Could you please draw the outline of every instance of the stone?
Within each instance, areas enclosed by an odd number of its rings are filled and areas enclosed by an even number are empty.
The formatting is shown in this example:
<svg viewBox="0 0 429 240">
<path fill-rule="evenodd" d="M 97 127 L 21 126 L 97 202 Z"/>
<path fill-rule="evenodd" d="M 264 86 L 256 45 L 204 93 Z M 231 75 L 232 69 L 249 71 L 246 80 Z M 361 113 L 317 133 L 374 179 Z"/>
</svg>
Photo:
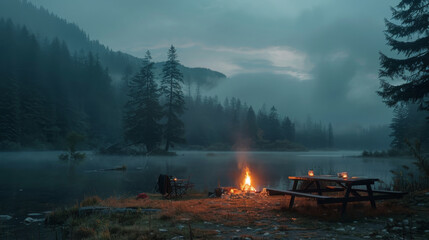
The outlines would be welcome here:
<svg viewBox="0 0 429 240">
<path fill-rule="evenodd" d="M 161 228 L 160 227 L 159 232 L 168 232 L 168 230 L 166 229 Z"/>
<path fill-rule="evenodd" d="M 184 236 L 176 236 L 172 238 L 170 239 L 172 240 L 180 240 L 184 239 Z"/>
<path fill-rule="evenodd" d="M 363 236 L 364 239 L 370 239 L 372 237 L 368 236 Z"/>
<path fill-rule="evenodd" d="M 12 217 L 8 215 L 0 215 L 0 221 L 6 221 L 12 219 Z"/>
<path fill-rule="evenodd" d="M 176 227 L 179 229 L 183 229 L 185 226 L 180 224 Z"/>
<path fill-rule="evenodd" d="M 402 230 L 402 227 L 396 227 L 398 226 L 392 228 L 393 231 L 398 231 Z"/>
<path fill-rule="evenodd" d="M 30 213 L 26 215 L 33 217 L 34 216 L 42 216 L 42 214 L 40 213 Z"/>
<path fill-rule="evenodd" d="M 392 222 L 394 221 L 393 218 L 388 218 L 388 220 L 390 223 L 394 223 Z"/>
<path fill-rule="evenodd" d="M 380 235 L 376 235 L 375 238 L 377 239 L 381 239 L 383 237 Z"/>
<path fill-rule="evenodd" d="M 36 218 L 28 217 L 24 219 L 24 222 L 28 224 L 38 222 L 42 222 L 46 219 L 42 218 Z"/>
<path fill-rule="evenodd" d="M 267 236 L 271 234 L 267 232 L 266 232 L 262 235 Z"/>
<path fill-rule="evenodd" d="M 345 228 L 336 228 L 338 229 L 334 229 L 337 231 L 345 232 Z"/>
<path fill-rule="evenodd" d="M 409 221 L 410 220 L 407 219 L 403 220 L 403 223 L 406 225 L 410 224 L 409 223 Z"/>
</svg>

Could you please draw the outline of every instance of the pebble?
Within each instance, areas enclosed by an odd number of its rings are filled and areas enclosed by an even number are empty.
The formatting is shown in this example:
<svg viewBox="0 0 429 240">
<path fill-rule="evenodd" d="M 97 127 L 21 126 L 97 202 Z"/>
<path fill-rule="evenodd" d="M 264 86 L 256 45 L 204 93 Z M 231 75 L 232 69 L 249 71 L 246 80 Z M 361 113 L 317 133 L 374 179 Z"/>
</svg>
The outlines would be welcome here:
<svg viewBox="0 0 429 240">
<path fill-rule="evenodd" d="M 336 231 L 339 231 L 344 232 L 345 230 L 345 228 L 337 228 Z"/>
<path fill-rule="evenodd" d="M 377 239 L 381 239 L 383 237 L 380 235 L 376 235 L 375 238 Z"/>
<path fill-rule="evenodd" d="M 12 219 L 12 217 L 8 215 L 0 215 L 0 221 L 6 221 Z"/>
<path fill-rule="evenodd" d="M 30 213 L 26 215 L 30 216 L 42 216 L 42 214 L 40 213 Z"/>
<path fill-rule="evenodd" d="M 28 217 L 24 219 L 24 222 L 30 224 L 28 223 L 42 222 L 46 219 L 42 218 L 34 218 Z"/>
<path fill-rule="evenodd" d="M 204 224 L 211 224 L 213 223 L 209 222 L 205 221 Z"/>
<path fill-rule="evenodd" d="M 355 227 L 351 227 L 351 230 L 354 231 L 355 229 Z"/>
<path fill-rule="evenodd" d="M 424 230 L 424 233 L 429 233 L 429 230 Z"/>
<path fill-rule="evenodd" d="M 182 236 L 176 236 L 170 239 L 173 240 L 181 240 L 185 238 Z"/>
<path fill-rule="evenodd" d="M 425 206 L 425 204 L 424 203 L 421 203 L 417 204 L 417 206 Z"/>
<path fill-rule="evenodd" d="M 425 195 L 428 196 L 429 196 L 429 192 L 426 192 Z"/>
<path fill-rule="evenodd" d="M 178 225 L 177 228 L 179 229 L 183 229 L 184 227 L 184 225 Z"/>
<path fill-rule="evenodd" d="M 392 230 L 395 231 L 402 230 L 402 228 L 400 227 L 393 227 Z"/>
<path fill-rule="evenodd" d="M 410 224 L 409 223 L 408 219 L 404 219 L 406 220 L 403 220 L 403 223 L 406 225 Z"/>
<path fill-rule="evenodd" d="M 266 232 L 262 235 L 267 236 L 271 234 L 267 232 Z"/>
<path fill-rule="evenodd" d="M 248 230 L 249 230 L 253 229 L 250 227 L 245 228 Z"/>
<path fill-rule="evenodd" d="M 370 236 L 363 236 L 364 239 L 370 239 Z"/>
<path fill-rule="evenodd" d="M 161 228 L 160 227 L 159 232 L 167 232 L 169 230 Z"/>
</svg>

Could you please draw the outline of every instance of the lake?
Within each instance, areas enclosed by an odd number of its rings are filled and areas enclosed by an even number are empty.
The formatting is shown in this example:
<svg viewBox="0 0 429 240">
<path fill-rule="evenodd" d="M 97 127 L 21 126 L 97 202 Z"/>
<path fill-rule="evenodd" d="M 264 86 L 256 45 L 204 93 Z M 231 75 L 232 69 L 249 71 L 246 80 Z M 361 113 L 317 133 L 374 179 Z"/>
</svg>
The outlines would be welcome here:
<svg viewBox="0 0 429 240">
<path fill-rule="evenodd" d="M 39 213 L 81 201 L 86 196 L 98 195 L 103 198 L 110 196 L 127 197 L 132 197 L 142 192 L 153 192 L 156 184 L 158 175 L 162 173 L 173 175 L 180 178 L 189 178 L 195 185 L 195 189 L 201 191 L 212 191 L 218 186 L 239 186 L 245 165 L 250 169 L 253 184 L 259 191 L 264 187 L 271 187 L 286 189 L 290 187 L 289 175 L 305 175 L 311 168 L 316 174 L 335 174 L 339 172 L 347 171 L 350 176 L 373 177 L 378 178 L 386 184 L 390 184 L 392 176 L 390 170 L 396 169 L 404 164 L 411 165 L 412 159 L 402 158 L 364 158 L 356 157 L 362 152 L 354 151 L 321 151 L 299 152 L 220 152 L 180 151 L 176 157 L 152 156 L 109 156 L 99 155 L 87 152 L 87 158 L 80 163 L 72 164 L 57 159 L 60 152 L 0 152 L 0 215 L 9 215 L 15 218 L 11 222 L 18 224 L 22 223 L 29 213 Z M 99 171 L 124 165 L 127 171 Z"/>
</svg>

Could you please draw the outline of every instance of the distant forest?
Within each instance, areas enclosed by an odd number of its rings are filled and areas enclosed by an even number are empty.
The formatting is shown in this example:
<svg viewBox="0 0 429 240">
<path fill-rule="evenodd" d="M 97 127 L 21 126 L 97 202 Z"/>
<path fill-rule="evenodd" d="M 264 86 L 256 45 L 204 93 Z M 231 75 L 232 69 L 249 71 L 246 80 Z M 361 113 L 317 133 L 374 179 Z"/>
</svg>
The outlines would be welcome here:
<svg viewBox="0 0 429 240">
<path fill-rule="evenodd" d="M 5 0 L 0 3 L 0 114 L 0 150 L 40 149 L 65 149 L 67 133 L 74 132 L 84 135 L 85 140 L 80 149 L 97 149 L 124 142 L 124 107 L 128 99 L 127 95 L 129 82 L 141 68 L 142 60 L 127 54 L 113 51 L 93 40 L 76 25 L 68 23 L 45 10 L 37 8 L 24 1 Z M 265 106 L 260 109 L 255 109 L 239 99 L 233 97 L 221 100 L 212 96 L 204 96 L 204 90 L 215 86 L 222 81 L 227 81 L 226 77 L 221 73 L 202 68 L 190 68 L 180 65 L 179 69 L 183 76 L 183 83 L 185 110 L 181 116 L 184 126 L 184 138 L 186 142 L 175 147 L 190 149 L 232 150 L 292 150 L 315 149 L 388 149 L 390 142 L 394 148 L 406 149 L 403 139 L 419 138 L 423 143 L 427 143 L 428 131 L 424 124 L 425 114 L 417 111 L 414 105 L 398 107 L 391 125 L 356 127 L 351 130 L 340 130 L 331 124 L 315 121 L 310 118 L 303 122 L 298 121 L 291 116 L 281 116 L 277 111 L 275 106 Z M 154 63 L 154 78 L 158 83 L 163 63 Z M 413 123 L 422 123 L 420 128 Z"/>
</svg>

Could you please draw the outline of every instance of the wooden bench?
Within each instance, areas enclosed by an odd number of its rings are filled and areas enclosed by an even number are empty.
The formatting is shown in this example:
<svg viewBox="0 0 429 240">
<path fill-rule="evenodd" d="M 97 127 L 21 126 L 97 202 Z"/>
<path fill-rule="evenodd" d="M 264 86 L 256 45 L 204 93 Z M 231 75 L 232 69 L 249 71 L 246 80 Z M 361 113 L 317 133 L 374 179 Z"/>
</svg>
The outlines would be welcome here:
<svg viewBox="0 0 429 240">
<path fill-rule="evenodd" d="M 277 195 L 290 195 L 291 197 L 291 202 L 290 200 L 289 208 L 292 208 L 294 203 L 294 198 L 297 197 L 304 197 L 309 198 L 316 199 L 318 204 L 321 204 L 326 202 L 330 200 L 335 198 L 328 196 L 318 195 L 301 192 L 286 190 L 269 189 L 267 188 L 266 190 L 270 196 Z"/>
</svg>

